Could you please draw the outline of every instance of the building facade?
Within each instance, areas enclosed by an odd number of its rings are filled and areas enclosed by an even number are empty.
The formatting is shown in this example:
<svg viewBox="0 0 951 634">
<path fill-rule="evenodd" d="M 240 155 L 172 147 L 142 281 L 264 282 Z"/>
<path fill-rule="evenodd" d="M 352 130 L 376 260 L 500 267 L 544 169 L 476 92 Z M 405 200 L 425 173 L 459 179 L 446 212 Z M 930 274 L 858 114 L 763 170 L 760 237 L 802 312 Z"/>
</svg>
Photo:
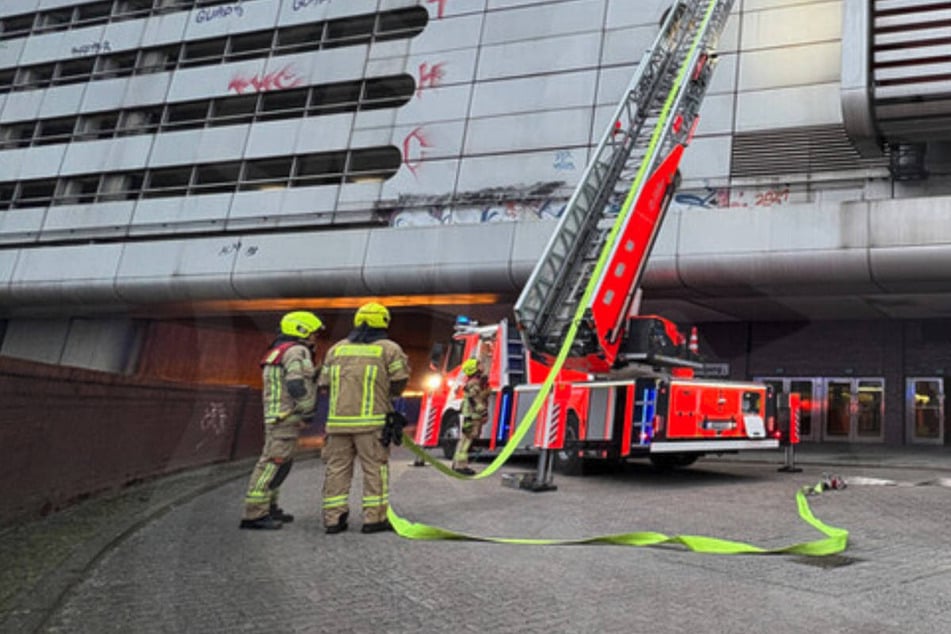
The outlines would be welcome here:
<svg viewBox="0 0 951 634">
<path fill-rule="evenodd" d="M 311 305 L 329 311 L 365 297 L 385 298 L 422 326 L 403 332 L 422 351 L 456 308 L 505 318 L 543 247 L 670 2 L 655 0 L 12 0 L 0 6 L 0 354 L 121 373 L 162 366 L 155 342 L 187 341 L 216 369 L 213 380 L 238 380 L 221 358 L 252 364 L 242 333 L 223 345 L 221 332 L 253 332 L 285 306 Z M 700 327 L 702 349 L 726 377 L 763 379 L 807 393 L 806 438 L 813 441 L 943 444 L 948 439 L 944 395 L 951 338 L 951 279 L 943 265 L 951 261 L 951 90 L 942 31 L 946 5 L 918 0 L 737 0 L 718 49 L 717 69 L 703 106 L 700 125 L 681 166 L 682 182 L 654 250 L 644 286 L 644 310 Z M 200 337 L 170 337 L 185 321 Z"/>
</svg>

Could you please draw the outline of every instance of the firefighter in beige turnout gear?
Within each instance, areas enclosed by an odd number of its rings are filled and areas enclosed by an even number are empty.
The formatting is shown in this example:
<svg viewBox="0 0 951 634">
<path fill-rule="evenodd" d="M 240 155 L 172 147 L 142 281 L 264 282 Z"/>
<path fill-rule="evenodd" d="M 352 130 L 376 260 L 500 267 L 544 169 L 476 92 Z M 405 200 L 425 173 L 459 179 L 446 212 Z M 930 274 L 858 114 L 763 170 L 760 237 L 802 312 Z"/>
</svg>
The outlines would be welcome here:
<svg viewBox="0 0 951 634">
<path fill-rule="evenodd" d="M 469 467 L 469 459 L 468 452 L 473 441 L 478 438 L 488 417 L 488 400 L 490 392 L 488 385 L 488 377 L 483 373 L 481 364 L 476 358 L 470 358 L 463 363 L 462 370 L 466 380 L 461 408 L 461 431 L 453 457 L 452 467 L 456 472 L 466 475 L 475 475 L 475 471 Z"/>
<path fill-rule="evenodd" d="M 408 358 L 398 344 L 387 337 L 390 313 L 385 306 L 372 302 L 360 307 L 355 314 L 353 332 L 327 350 L 318 381 L 319 388 L 329 388 L 329 399 L 326 442 L 322 452 L 326 467 L 323 489 L 323 519 L 326 532 L 331 535 L 346 530 L 349 513 L 349 497 L 355 459 L 359 459 L 363 476 L 363 533 L 371 533 L 390 530 L 387 518 L 389 475 L 388 467 L 389 449 L 381 440 L 387 414 L 393 411 L 392 399 L 402 394 L 410 375 Z"/>
<path fill-rule="evenodd" d="M 316 372 L 313 359 L 313 350 L 318 334 L 324 327 L 320 319 L 308 311 L 294 311 L 283 316 L 280 326 L 281 334 L 274 341 L 262 360 L 262 395 L 265 432 L 264 447 L 251 475 L 245 499 L 244 515 L 239 528 L 248 529 L 278 529 L 285 523 L 293 521 L 294 517 L 278 507 L 279 488 L 291 469 L 300 431 L 306 426 L 306 420 L 313 416 L 318 391 L 315 384 Z"/>
</svg>

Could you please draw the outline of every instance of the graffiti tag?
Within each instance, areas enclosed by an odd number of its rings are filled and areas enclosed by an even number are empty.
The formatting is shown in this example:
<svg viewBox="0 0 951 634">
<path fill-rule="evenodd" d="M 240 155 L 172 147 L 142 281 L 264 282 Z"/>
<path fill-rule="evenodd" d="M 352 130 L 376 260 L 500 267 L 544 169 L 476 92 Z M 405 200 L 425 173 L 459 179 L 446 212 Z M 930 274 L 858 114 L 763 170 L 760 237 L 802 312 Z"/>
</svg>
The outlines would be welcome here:
<svg viewBox="0 0 951 634">
<path fill-rule="evenodd" d="M 228 90 L 241 94 L 247 92 L 263 92 L 273 90 L 281 90 L 296 87 L 303 83 L 303 79 L 296 74 L 288 65 L 281 69 L 273 72 L 261 75 L 253 75 L 249 77 L 234 75 L 228 85 Z"/>
<path fill-rule="evenodd" d="M 698 207 L 708 209 L 713 209 L 761 207 L 770 207 L 787 204 L 790 199 L 790 190 L 788 186 L 753 192 L 753 203 L 748 202 L 746 198 L 747 191 L 741 190 L 732 190 L 725 188 L 708 188 L 700 192 L 682 192 L 675 195 L 675 202 L 686 207 Z"/>
<path fill-rule="evenodd" d="M 415 177 L 426 154 L 426 148 L 432 147 L 431 142 L 427 139 L 421 126 L 413 129 L 404 139 L 402 144 L 403 154 L 403 162 Z"/>
<path fill-rule="evenodd" d="M 567 150 L 562 150 L 556 152 L 553 164 L 554 169 L 561 171 L 575 170 L 576 168 L 573 157 L 572 152 Z"/>
<path fill-rule="evenodd" d="M 430 66 L 426 63 L 419 64 L 419 75 L 416 96 L 420 97 L 424 88 L 433 88 L 440 85 L 445 76 L 445 62 L 440 62 Z"/>
<path fill-rule="evenodd" d="M 200 23 L 209 22 L 216 19 L 229 17 L 233 15 L 238 18 L 243 17 L 244 11 L 239 2 L 232 5 L 224 5 L 206 9 L 202 9 L 197 12 L 195 19 L 196 23 Z"/>
<path fill-rule="evenodd" d="M 426 1 L 431 4 L 436 2 L 437 6 L 437 19 L 440 19 L 444 17 L 445 8 L 447 0 L 428 0 Z"/>
<path fill-rule="evenodd" d="M 310 6 L 316 6 L 331 2 L 331 0 L 294 0 L 292 6 L 292 11 L 298 11 L 302 9 L 306 8 Z"/>
<path fill-rule="evenodd" d="M 111 46 L 109 40 L 105 40 L 101 42 L 95 42 L 79 46 L 72 47 L 70 52 L 74 55 L 84 55 L 97 54 L 101 52 L 111 52 Z"/>
</svg>

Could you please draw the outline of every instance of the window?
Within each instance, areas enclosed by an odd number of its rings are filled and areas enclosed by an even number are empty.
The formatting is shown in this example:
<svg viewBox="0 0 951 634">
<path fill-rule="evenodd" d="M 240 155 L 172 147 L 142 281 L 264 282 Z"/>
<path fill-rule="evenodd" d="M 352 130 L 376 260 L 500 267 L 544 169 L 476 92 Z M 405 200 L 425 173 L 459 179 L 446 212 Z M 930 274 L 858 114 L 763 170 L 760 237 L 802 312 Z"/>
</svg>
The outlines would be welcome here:
<svg viewBox="0 0 951 634">
<path fill-rule="evenodd" d="M 111 12 L 113 3 L 111 0 L 89 4 L 79 5 L 77 9 L 76 26 L 88 26 L 96 24 L 107 23 Z"/>
<path fill-rule="evenodd" d="M 287 118 L 289 113 L 302 114 L 305 109 L 309 92 L 308 88 L 292 90 L 274 91 L 262 93 L 261 99 L 260 114 L 257 120 L 266 120 Z"/>
<path fill-rule="evenodd" d="M 113 173 L 103 175 L 100 186 L 98 200 L 102 202 L 121 200 L 133 200 L 137 198 L 142 190 L 143 182 L 143 172 L 127 172 L 125 173 Z"/>
<path fill-rule="evenodd" d="M 0 209 L 5 209 L 9 208 L 14 198 L 16 189 L 16 183 L 9 182 L 7 183 L 0 183 Z"/>
<path fill-rule="evenodd" d="M 53 31 L 66 30 L 72 21 L 73 11 L 73 7 L 67 7 L 48 11 L 41 14 L 40 25 L 35 32 L 49 32 Z"/>
<path fill-rule="evenodd" d="M 274 32 L 270 30 L 267 31 L 233 36 L 230 40 L 228 59 L 233 60 L 258 56 L 269 53 L 271 48 L 274 37 Z"/>
<path fill-rule="evenodd" d="M 234 191 L 237 184 L 241 166 L 241 162 L 233 162 L 229 163 L 216 163 L 197 166 L 194 184 L 195 193 L 213 193 Z"/>
<path fill-rule="evenodd" d="M 249 161 L 245 167 L 245 172 L 241 182 L 240 190 L 257 190 L 272 189 L 278 187 L 285 187 L 291 172 L 293 157 L 283 157 L 281 158 Z"/>
<path fill-rule="evenodd" d="M 215 63 L 219 62 L 223 59 L 227 38 L 216 38 L 212 39 L 186 42 L 183 47 L 180 66 L 185 67 L 194 66 L 209 63 Z"/>
<path fill-rule="evenodd" d="M 77 140 L 86 140 L 110 138 L 114 135 L 118 127 L 119 117 L 119 111 L 99 114 L 86 115 L 80 118 L 77 130 Z"/>
<path fill-rule="evenodd" d="M 40 120 L 34 144 L 35 145 L 41 145 L 70 142 L 76 123 L 77 117 L 65 117 L 61 118 Z"/>
<path fill-rule="evenodd" d="M 96 59 L 94 56 L 90 56 L 73 60 L 64 61 L 59 64 L 56 78 L 52 83 L 59 84 L 72 83 L 84 80 L 92 75 Z"/>
<path fill-rule="evenodd" d="M 168 46 L 143 50 L 135 71 L 136 74 L 144 74 L 158 72 L 162 72 L 168 70 L 174 70 L 178 63 L 178 59 L 181 47 L 180 45 L 172 45 Z"/>
<path fill-rule="evenodd" d="M 97 59 L 94 76 L 99 79 L 131 75 L 135 71 L 137 56 L 136 51 L 100 56 Z"/>
<path fill-rule="evenodd" d="M 19 69 L 15 83 L 17 88 L 38 88 L 48 86 L 53 76 L 54 64 L 47 64 L 28 67 L 22 67 Z"/>
<path fill-rule="evenodd" d="M 119 0 L 114 15 L 118 17 L 120 16 L 126 19 L 130 19 L 138 17 L 143 17 L 151 12 L 153 0 Z"/>
<path fill-rule="evenodd" d="M 42 180 L 37 180 L 21 182 L 19 194 L 17 198 L 14 202 L 14 207 L 22 208 L 27 207 L 48 206 L 52 201 L 56 186 L 56 179 L 44 179 Z"/>
<path fill-rule="evenodd" d="M 163 126 L 163 130 L 170 129 L 183 129 L 199 127 L 204 127 L 208 114 L 210 104 L 209 100 L 203 100 L 169 105 L 167 108 L 165 124 Z"/>
<path fill-rule="evenodd" d="M 7 148 L 28 147 L 31 143 L 36 125 L 35 120 L 30 122 L 20 123 L 10 125 L 0 128 L 0 147 Z"/>
<path fill-rule="evenodd" d="M 315 50 L 319 48 L 325 26 L 325 23 L 316 23 L 281 29 L 278 31 L 276 48 L 283 54 L 295 51 Z"/>
<path fill-rule="evenodd" d="M 258 94 L 217 99 L 213 101 L 211 116 L 208 124 L 214 126 L 223 125 L 231 125 L 251 122 L 254 118 L 255 111 L 257 106 Z"/>
<path fill-rule="evenodd" d="M 391 177 L 398 169 L 402 160 L 402 155 L 396 147 L 385 147 L 351 151 L 347 182 L 381 182 Z"/>
<path fill-rule="evenodd" d="M 99 187 L 100 179 L 100 175 L 89 175 L 69 179 L 64 185 L 62 195 L 55 201 L 55 204 L 85 204 L 94 202 Z"/>
<path fill-rule="evenodd" d="M 368 110 L 401 106 L 408 102 L 412 97 L 416 89 L 415 79 L 407 74 L 403 75 L 370 79 L 364 83 L 364 96 L 360 106 L 360 110 Z"/>
<path fill-rule="evenodd" d="M 163 112 L 161 107 L 152 107 L 122 112 L 119 118 L 118 133 L 120 136 L 149 133 L 153 132 L 157 130 L 161 121 Z"/>
<path fill-rule="evenodd" d="M 329 114 L 352 111 L 359 100 L 361 88 L 361 82 L 348 82 L 314 87 L 309 113 L 316 114 Z"/>
<path fill-rule="evenodd" d="M 13 85 L 16 74 L 16 69 L 0 69 L 0 92 L 8 92 Z"/>
<path fill-rule="evenodd" d="M 31 13 L 5 17 L 0 23 L 0 39 L 10 39 L 27 35 L 30 31 L 36 18 L 36 14 Z"/>
<path fill-rule="evenodd" d="M 191 177 L 192 168 L 188 166 L 152 170 L 149 176 L 148 187 L 143 193 L 144 197 L 148 198 L 174 196 L 181 196 L 186 194 Z"/>
<path fill-rule="evenodd" d="M 307 155 L 298 157 L 295 175 L 292 184 L 296 186 L 307 186 L 339 183 L 342 179 L 345 165 L 346 155 L 344 151 Z"/>
<path fill-rule="evenodd" d="M 326 36 L 323 43 L 323 48 L 328 48 L 351 45 L 370 41 L 373 33 L 376 15 L 371 14 L 334 20 L 327 22 Z"/>
</svg>

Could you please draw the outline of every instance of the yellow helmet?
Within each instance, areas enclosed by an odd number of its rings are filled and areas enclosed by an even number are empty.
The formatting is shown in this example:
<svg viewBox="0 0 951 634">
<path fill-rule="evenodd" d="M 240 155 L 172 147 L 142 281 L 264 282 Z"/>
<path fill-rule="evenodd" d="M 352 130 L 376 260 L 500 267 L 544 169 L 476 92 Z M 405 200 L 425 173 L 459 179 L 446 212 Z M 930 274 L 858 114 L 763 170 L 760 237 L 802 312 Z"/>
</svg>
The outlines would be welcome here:
<svg viewBox="0 0 951 634">
<path fill-rule="evenodd" d="M 478 360 L 474 358 L 470 358 L 463 362 L 462 366 L 462 371 L 465 375 L 470 376 L 474 375 L 479 369 L 479 364 Z"/>
<path fill-rule="evenodd" d="M 354 326 L 358 326 L 365 324 L 370 327 L 384 329 L 388 328 L 390 320 L 390 314 L 388 309 L 381 304 L 374 302 L 370 302 L 359 307 L 354 316 Z"/>
<path fill-rule="evenodd" d="M 280 329 L 283 334 L 294 337 L 305 338 L 318 331 L 324 328 L 323 322 L 317 316 L 310 312 L 306 311 L 294 311 L 284 315 L 280 324 Z"/>
</svg>

